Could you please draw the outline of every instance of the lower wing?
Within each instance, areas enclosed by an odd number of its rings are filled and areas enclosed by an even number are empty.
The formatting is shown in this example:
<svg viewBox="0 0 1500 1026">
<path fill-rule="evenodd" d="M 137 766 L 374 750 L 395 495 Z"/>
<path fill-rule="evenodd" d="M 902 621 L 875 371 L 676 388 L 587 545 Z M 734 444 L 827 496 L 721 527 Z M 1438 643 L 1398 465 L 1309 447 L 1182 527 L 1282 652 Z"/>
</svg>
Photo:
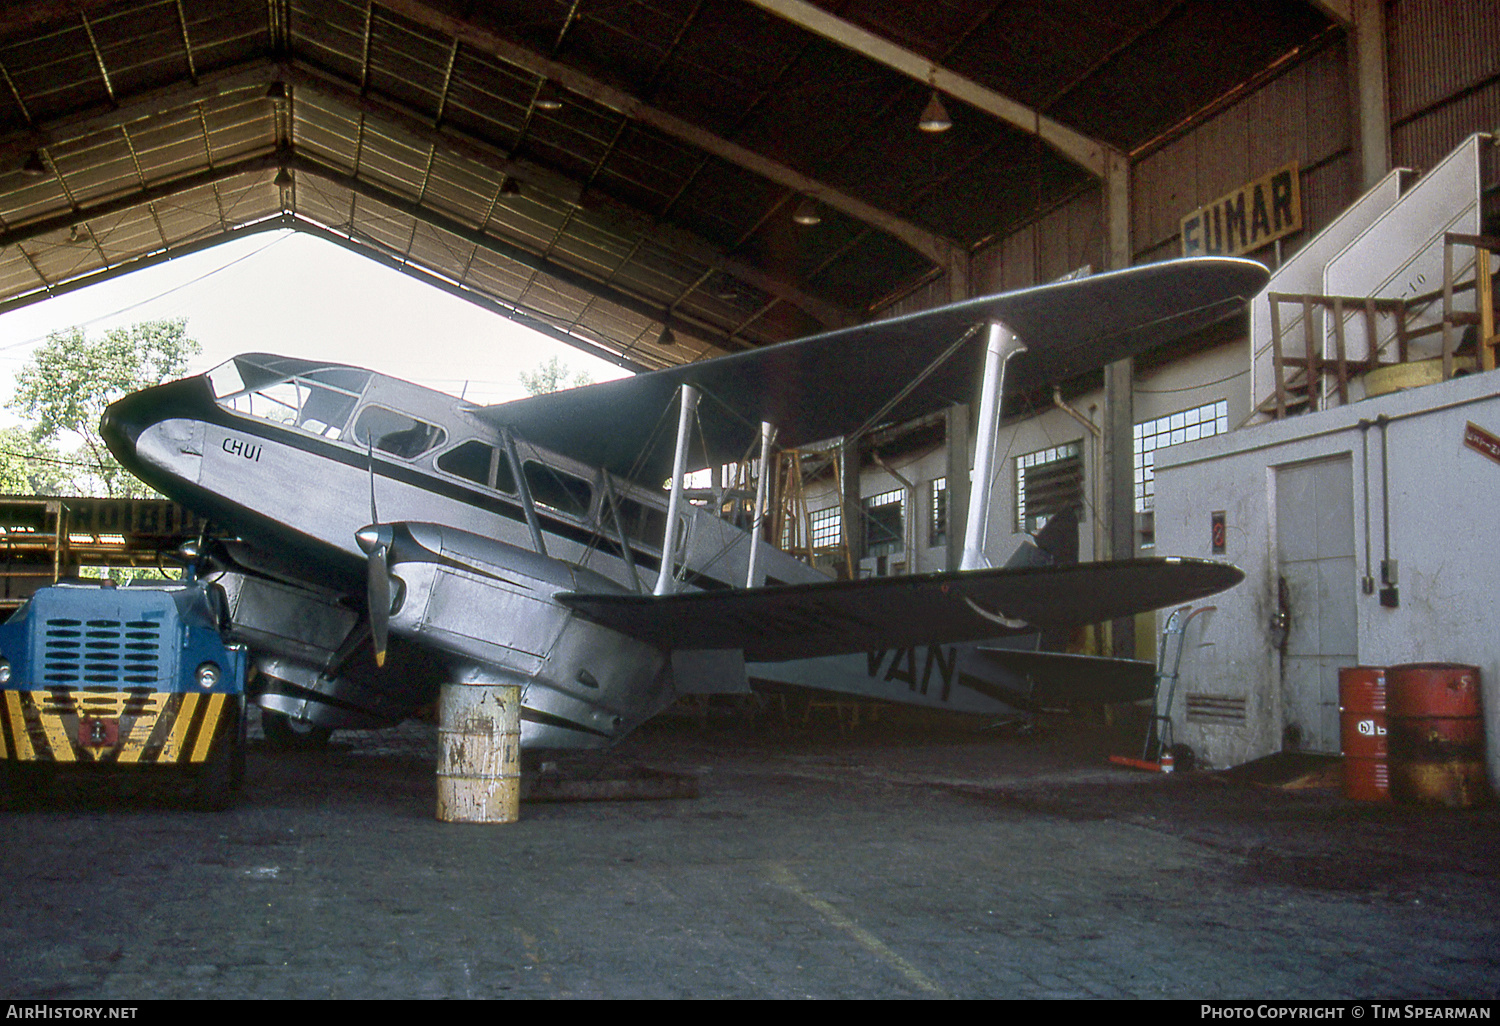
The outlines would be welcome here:
<svg viewBox="0 0 1500 1026">
<path fill-rule="evenodd" d="M 1202 598 L 1233 586 L 1245 576 L 1237 567 L 1213 561 L 1170 557 L 1043 567 L 1008 568 L 657 596 L 630 594 L 562 593 L 554 598 L 580 616 L 662 649 L 741 649 L 747 661 L 763 662 L 988 639 L 1007 633 L 1071 627 L 1120 618 Z"/>
</svg>

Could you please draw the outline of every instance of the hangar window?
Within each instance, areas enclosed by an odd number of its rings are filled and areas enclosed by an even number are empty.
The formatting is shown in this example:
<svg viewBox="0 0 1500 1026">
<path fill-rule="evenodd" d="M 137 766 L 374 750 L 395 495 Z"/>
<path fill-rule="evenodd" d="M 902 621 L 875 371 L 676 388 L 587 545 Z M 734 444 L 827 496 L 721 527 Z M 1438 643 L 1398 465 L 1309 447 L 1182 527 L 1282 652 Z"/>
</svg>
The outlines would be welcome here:
<svg viewBox="0 0 1500 1026">
<path fill-rule="evenodd" d="M 828 554 L 843 544 L 842 508 L 836 505 L 827 508 L 808 512 L 805 520 L 800 516 L 789 516 L 782 521 L 780 547 L 785 551 L 803 552 L 809 545 L 815 554 Z M 804 521 L 810 532 L 810 539 L 804 538 L 803 530 Z"/>
<path fill-rule="evenodd" d="M 1054 514 L 1079 509 L 1083 504 L 1083 468 L 1080 442 L 1075 441 L 1017 457 L 1015 466 L 1016 530 L 1027 533 L 1034 533 L 1040 530 Z"/>
<path fill-rule="evenodd" d="M 862 503 L 865 517 L 865 556 L 882 556 L 904 552 L 905 506 L 905 492 L 901 488 L 865 498 Z"/>
<path fill-rule="evenodd" d="M 947 480 L 943 477 L 929 482 L 929 546 L 936 547 L 946 544 L 948 527 L 948 503 Z"/>
<path fill-rule="evenodd" d="M 1154 469 L 1156 452 L 1172 445 L 1228 432 L 1227 401 L 1219 401 L 1138 424 L 1134 428 L 1134 507 L 1136 514 L 1154 511 Z"/>
</svg>

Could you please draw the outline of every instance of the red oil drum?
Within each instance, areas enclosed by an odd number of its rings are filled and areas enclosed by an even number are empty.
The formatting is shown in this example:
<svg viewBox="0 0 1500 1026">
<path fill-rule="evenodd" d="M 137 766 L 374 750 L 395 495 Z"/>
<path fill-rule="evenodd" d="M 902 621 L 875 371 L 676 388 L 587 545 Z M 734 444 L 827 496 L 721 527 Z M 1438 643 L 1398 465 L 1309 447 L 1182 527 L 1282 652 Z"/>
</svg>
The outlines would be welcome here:
<svg viewBox="0 0 1500 1026">
<path fill-rule="evenodd" d="M 1387 709 L 1389 724 L 1390 792 L 1394 800 L 1409 804 L 1466 807 L 1484 802 L 1488 798 L 1479 668 L 1465 664 L 1421 663 L 1392 666 L 1387 673 Z"/>
<path fill-rule="evenodd" d="M 1341 748 L 1344 758 L 1344 795 L 1351 800 L 1370 801 L 1389 801 L 1387 698 L 1386 671 L 1384 667 L 1355 666 L 1339 669 Z"/>
</svg>

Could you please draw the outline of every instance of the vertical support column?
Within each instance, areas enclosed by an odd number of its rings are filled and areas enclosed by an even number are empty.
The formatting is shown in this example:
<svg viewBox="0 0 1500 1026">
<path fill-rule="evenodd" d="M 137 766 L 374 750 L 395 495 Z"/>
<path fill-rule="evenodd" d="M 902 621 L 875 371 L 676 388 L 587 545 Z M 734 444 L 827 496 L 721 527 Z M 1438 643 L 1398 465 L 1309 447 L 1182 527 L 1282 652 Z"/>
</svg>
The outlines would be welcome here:
<svg viewBox="0 0 1500 1026">
<path fill-rule="evenodd" d="M 994 455 L 1003 397 L 1005 366 L 1011 357 L 1026 350 L 1019 338 L 1001 322 L 992 320 L 988 324 L 980 409 L 976 434 L 976 452 L 965 529 L 963 550 L 959 570 L 980 569 L 989 566 L 984 551 L 990 511 L 990 500 L 992 491 Z"/>
<path fill-rule="evenodd" d="M 862 461 L 862 449 L 865 439 L 859 436 L 846 436 L 838 451 L 838 475 L 842 516 L 842 531 L 846 558 L 845 567 L 848 577 L 853 580 L 859 576 L 858 564 L 864 553 L 864 528 L 860 473 Z"/>
<path fill-rule="evenodd" d="M 674 590 L 674 568 L 680 544 L 678 525 L 682 505 L 684 482 L 691 424 L 699 397 L 698 389 L 684 383 L 681 388 L 679 418 L 674 458 L 672 488 L 670 494 L 661 566 L 654 591 L 657 596 L 671 594 Z"/>
<path fill-rule="evenodd" d="M 437 780 L 437 818 L 443 822 L 470 823 L 510 823 L 518 821 L 520 800 L 520 726 L 521 688 L 517 685 L 445 683 L 441 688 Z"/>
<path fill-rule="evenodd" d="M 970 492 L 969 471 L 969 405 L 956 404 L 949 407 L 946 414 L 946 433 L 947 455 L 946 469 L 947 489 L 946 570 L 956 570 L 962 564 L 963 535 L 958 526 L 966 521 Z"/>
<path fill-rule="evenodd" d="M 948 282 L 948 302 L 953 303 L 969 298 L 969 282 L 971 263 L 968 253 L 962 250 L 952 250 L 946 265 Z"/>
<path fill-rule="evenodd" d="M 1105 255 L 1107 269 L 1116 270 L 1131 266 L 1133 262 L 1133 250 L 1131 224 L 1131 170 L 1129 156 L 1110 148 L 1105 154 L 1105 178 L 1102 184 L 1107 251 Z"/>
<path fill-rule="evenodd" d="M 746 587 L 756 587 L 761 551 L 764 541 L 762 536 L 765 515 L 769 476 L 772 472 L 770 463 L 771 451 L 775 429 L 769 422 L 761 422 L 760 470 L 757 476 L 757 485 L 751 535 Z"/>
<path fill-rule="evenodd" d="M 969 479 L 969 427 L 971 419 L 971 406 L 966 403 L 949 406 L 946 418 L 946 434 L 947 524 L 945 570 L 955 570 L 961 565 L 963 535 L 957 526 L 966 519 L 970 494 Z M 972 265 L 968 252 L 953 254 L 948 265 L 948 302 L 958 302 L 969 297 Z M 990 288 L 1000 291 L 1001 285 L 997 280 Z M 975 287 L 982 292 L 986 290 L 984 283 Z"/>
<path fill-rule="evenodd" d="M 1368 190 L 1380 181 L 1391 168 L 1391 154 L 1385 6 L 1384 0 L 1352 0 L 1353 26 L 1351 34 L 1353 98 L 1361 163 L 1362 189 Z"/>
<path fill-rule="evenodd" d="M 1133 361 L 1124 360 L 1105 368 L 1105 407 L 1103 433 L 1105 483 L 1102 490 L 1107 500 L 1107 552 L 1095 554 L 1095 559 L 1122 559 L 1134 556 L 1133 399 Z M 1105 179 L 1103 183 L 1109 270 L 1122 269 L 1133 264 L 1133 247 L 1131 235 L 1131 169 L 1128 155 L 1112 150 L 1106 153 Z M 1113 655 L 1124 657 L 1134 656 L 1134 619 L 1127 618 L 1113 621 L 1111 629 Z"/>
<path fill-rule="evenodd" d="M 1106 366 L 1106 391 L 1104 437 L 1106 472 L 1108 476 L 1108 560 L 1133 559 L 1135 541 L 1133 451 L 1133 360 L 1123 360 Z M 1122 659 L 1134 656 L 1134 619 L 1122 618 L 1111 623 L 1112 654 Z"/>
</svg>

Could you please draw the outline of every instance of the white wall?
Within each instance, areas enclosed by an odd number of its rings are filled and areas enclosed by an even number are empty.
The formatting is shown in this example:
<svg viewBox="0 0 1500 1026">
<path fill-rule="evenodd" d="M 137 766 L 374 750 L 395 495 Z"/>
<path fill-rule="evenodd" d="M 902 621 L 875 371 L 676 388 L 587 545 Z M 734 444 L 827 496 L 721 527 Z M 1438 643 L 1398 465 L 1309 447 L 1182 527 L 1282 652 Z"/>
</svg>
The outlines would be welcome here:
<svg viewBox="0 0 1500 1026">
<path fill-rule="evenodd" d="M 1384 666 L 1433 660 L 1480 666 L 1491 784 L 1500 783 L 1500 517 L 1500 465 L 1462 443 L 1468 421 L 1500 436 L 1500 375 L 1490 372 L 1214 437 L 1170 449 L 1158 461 L 1156 524 L 1158 552 L 1211 558 L 1210 512 L 1226 510 L 1228 551 L 1223 555 L 1247 573 L 1244 583 L 1211 600 L 1219 610 L 1192 623 L 1182 667 L 1183 690 L 1196 694 L 1246 697 L 1247 717 L 1243 728 L 1186 722 L 1181 696 L 1172 710 L 1176 735 L 1211 765 L 1233 765 L 1279 750 L 1284 723 L 1280 691 L 1280 659 L 1267 628 L 1274 610 L 1277 578 L 1275 468 L 1347 454 L 1352 457 L 1356 578 L 1373 574 L 1378 593 L 1366 595 L 1355 581 L 1359 664 Z M 1387 416 L 1391 556 L 1399 561 L 1399 607 L 1383 608 L 1378 597 L 1383 534 L 1380 429 L 1368 428 L 1368 473 L 1360 422 Z M 1368 570 L 1364 543 L 1367 525 L 1372 545 Z"/>
<path fill-rule="evenodd" d="M 1227 400 L 1230 431 L 1246 422 L 1250 415 L 1250 373 L 1247 367 L 1245 341 L 1236 341 L 1184 357 L 1157 369 L 1146 371 L 1138 370 L 1134 390 L 1134 422 L 1141 423 L 1220 400 Z"/>
</svg>

